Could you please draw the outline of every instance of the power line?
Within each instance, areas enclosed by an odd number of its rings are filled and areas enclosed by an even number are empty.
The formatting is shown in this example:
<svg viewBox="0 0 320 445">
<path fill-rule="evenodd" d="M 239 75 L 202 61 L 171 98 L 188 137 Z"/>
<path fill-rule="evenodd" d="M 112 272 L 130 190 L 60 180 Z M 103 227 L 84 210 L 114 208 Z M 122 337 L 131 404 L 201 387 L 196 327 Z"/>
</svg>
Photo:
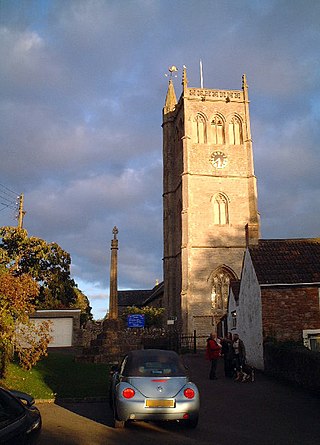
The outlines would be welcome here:
<svg viewBox="0 0 320 445">
<path fill-rule="evenodd" d="M 0 202 L 0 206 L 3 206 L 1 207 L 0 208 L 0 212 L 4 210 L 8 209 L 12 210 L 17 211 L 18 209 L 17 203 L 6 204 L 2 202 Z"/>
<path fill-rule="evenodd" d="M 17 208 L 19 196 L 5 186 L 1 184 L 0 185 L 0 204 L 1 206 L 0 211 L 7 209 L 7 208 L 16 210 Z M 10 191 L 10 194 L 6 191 Z"/>
<path fill-rule="evenodd" d="M 7 199 L 0 194 L 0 204 L 2 207 L 0 208 L 0 212 L 1 211 L 7 208 L 12 209 L 17 209 L 17 205 L 18 205 L 17 199 L 13 201 Z"/>
<path fill-rule="evenodd" d="M 15 202 L 17 200 L 18 196 L 15 196 L 14 200 L 12 197 L 7 198 L 9 197 L 6 197 L 9 195 L 4 195 L 0 190 L 0 199 L 9 203 L 13 202 L 13 201 Z"/>
<path fill-rule="evenodd" d="M 0 183 L 0 187 L 5 190 L 2 190 L 2 193 L 4 193 L 8 195 L 10 195 L 6 192 L 9 192 L 15 196 L 16 198 L 19 194 L 16 192 L 15 192 L 4 185 Z"/>
<path fill-rule="evenodd" d="M 13 209 L 17 209 L 17 203 L 5 204 L 7 203 L 0 202 L 0 206 L 1 205 L 4 207 L 0 208 L 0 211 L 6 208 Z"/>
<path fill-rule="evenodd" d="M 21 196 L 23 195 L 20 195 L 12 190 L 6 186 L 0 183 L 0 212 L 9 209 L 19 213 L 20 215 L 19 208 L 19 204 L 21 201 Z M 13 217 L 17 218 L 18 214 Z M 23 211 L 23 207 L 21 211 L 22 212 Z"/>
<path fill-rule="evenodd" d="M 12 201 L 13 197 L 11 195 L 7 194 L 6 194 L 2 191 L 0 189 L 0 197 L 5 200 L 8 201 Z M 15 198 L 17 197 L 16 195 Z"/>
</svg>

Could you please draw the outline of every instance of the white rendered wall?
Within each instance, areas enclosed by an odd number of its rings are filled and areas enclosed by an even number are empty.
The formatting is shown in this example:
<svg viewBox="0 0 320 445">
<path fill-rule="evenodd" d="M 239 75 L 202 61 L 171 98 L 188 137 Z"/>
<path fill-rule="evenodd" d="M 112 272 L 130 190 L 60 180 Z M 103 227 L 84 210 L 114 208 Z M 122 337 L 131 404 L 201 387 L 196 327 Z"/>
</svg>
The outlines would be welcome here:
<svg viewBox="0 0 320 445">
<path fill-rule="evenodd" d="M 261 295 L 260 287 L 255 273 L 249 252 L 247 249 L 245 256 L 242 274 L 238 305 L 236 309 L 237 311 L 237 326 L 236 331 L 244 342 L 246 350 L 247 361 L 250 365 L 262 370 L 264 369 L 263 350 L 263 339 Z"/>
<path fill-rule="evenodd" d="M 73 326 L 73 318 L 38 318 L 32 319 L 32 322 L 36 324 L 42 323 L 44 321 L 51 321 L 50 330 L 50 335 L 53 337 L 48 346 L 51 347 L 68 347 L 72 346 Z"/>
</svg>

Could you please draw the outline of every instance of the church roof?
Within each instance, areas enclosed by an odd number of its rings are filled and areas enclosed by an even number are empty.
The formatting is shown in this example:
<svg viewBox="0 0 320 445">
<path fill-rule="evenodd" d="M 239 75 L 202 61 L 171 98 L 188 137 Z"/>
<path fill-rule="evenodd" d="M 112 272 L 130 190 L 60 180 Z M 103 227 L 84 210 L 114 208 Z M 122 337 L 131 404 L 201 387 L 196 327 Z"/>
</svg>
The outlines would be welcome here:
<svg viewBox="0 0 320 445">
<path fill-rule="evenodd" d="M 152 288 L 151 290 L 128 290 L 118 291 L 118 306 L 122 306 L 125 307 L 130 306 L 134 306 L 141 307 L 143 303 L 153 292 Z"/>
<path fill-rule="evenodd" d="M 162 297 L 164 293 L 164 282 L 161 282 L 152 289 L 151 293 L 143 303 L 143 306 L 145 306 Z"/>
<path fill-rule="evenodd" d="M 260 239 L 257 245 L 248 246 L 248 248 L 258 280 L 261 285 L 302 284 L 313 284 L 320 283 L 320 238 L 313 238 L 311 239 L 282 239 L 264 240 Z"/>
<path fill-rule="evenodd" d="M 153 289 L 147 290 L 126 290 L 118 291 L 118 306 L 126 307 L 129 306 L 135 306 L 140 307 L 144 306 L 158 298 L 160 298 L 163 293 L 164 285 L 163 281 L 160 283 L 155 285 Z"/>
</svg>

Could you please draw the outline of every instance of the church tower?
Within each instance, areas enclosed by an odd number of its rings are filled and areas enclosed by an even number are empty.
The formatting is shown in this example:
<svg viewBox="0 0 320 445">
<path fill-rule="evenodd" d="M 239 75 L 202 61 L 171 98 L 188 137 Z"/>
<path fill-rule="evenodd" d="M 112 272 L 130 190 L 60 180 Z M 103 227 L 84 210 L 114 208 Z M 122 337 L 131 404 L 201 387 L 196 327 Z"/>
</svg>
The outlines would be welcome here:
<svg viewBox="0 0 320 445">
<path fill-rule="evenodd" d="M 163 204 L 164 240 L 164 302 L 168 318 L 175 319 L 181 331 L 191 333 L 197 329 L 197 335 L 207 335 L 214 329 L 227 310 L 227 300 L 230 280 L 238 279 L 241 270 L 243 256 L 247 243 L 256 243 L 260 235 L 256 179 L 254 172 L 252 144 L 250 128 L 248 89 L 245 74 L 242 78 L 242 90 L 218 90 L 188 87 L 187 74 L 184 67 L 182 79 L 182 94 L 177 102 L 172 79 L 170 79 L 163 113 Z"/>
</svg>

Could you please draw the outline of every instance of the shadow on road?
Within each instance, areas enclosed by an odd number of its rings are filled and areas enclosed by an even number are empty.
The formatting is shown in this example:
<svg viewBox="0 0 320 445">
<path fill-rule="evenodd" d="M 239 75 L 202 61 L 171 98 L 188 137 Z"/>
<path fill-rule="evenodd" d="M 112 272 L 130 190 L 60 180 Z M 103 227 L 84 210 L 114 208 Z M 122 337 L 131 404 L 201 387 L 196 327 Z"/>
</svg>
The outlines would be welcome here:
<svg viewBox="0 0 320 445">
<path fill-rule="evenodd" d="M 135 422 L 130 424 L 123 430 L 113 429 L 113 416 L 108 401 L 74 403 L 62 400 L 55 404 L 39 407 L 43 414 L 43 438 L 39 445 L 93 445 L 112 444 L 131 445 L 134 439 L 135 445 L 143 445 L 147 442 L 156 445 L 165 443 L 169 445 L 228 445 L 232 444 L 241 445 L 313 445 L 318 442 L 320 432 L 319 415 L 320 401 L 318 397 L 301 390 L 284 385 L 258 372 L 255 382 L 239 383 L 224 377 L 222 360 L 218 366 L 218 380 L 212 381 L 208 379 L 209 364 L 204 358 L 204 354 L 185 355 L 184 360 L 189 370 L 191 379 L 199 386 L 201 402 L 199 425 L 195 430 L 188 430 L 180 423 L 157 423 Z"/>
<path fill-rule="evenodd" d="M 56 404 L 74 413 L 87 418 L 101 424 L 105 425 L 109 427 L 113 427 L 113 413 L 110 407 L 108 402 L 81 402 L 75 403 L 61 400 L 61 401 L 56 402 Z"/>
</svg>

